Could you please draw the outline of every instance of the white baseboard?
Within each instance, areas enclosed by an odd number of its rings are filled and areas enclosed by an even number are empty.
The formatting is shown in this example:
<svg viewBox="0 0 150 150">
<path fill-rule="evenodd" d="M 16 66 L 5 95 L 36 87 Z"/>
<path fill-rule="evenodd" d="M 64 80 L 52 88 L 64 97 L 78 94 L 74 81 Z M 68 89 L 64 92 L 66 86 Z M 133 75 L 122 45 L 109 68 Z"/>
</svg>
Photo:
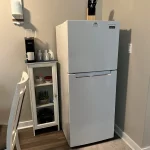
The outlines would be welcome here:
<svg viewBox="0 0 150 150">
<path fill-rule="evenodd" d="M 115 126 L 115 132 L 127 145 L 133 150 L 142 150 L 142 148 L 139 148 L 141 147 L 137 144 L 124 132 L 116 125 Z M 145 149 L 143 150 L 147 150 L 149 149 Z"/>
<path fill-rule="evenodd" d="M 141 150 L 150 150 L 150 147 L 146 147 L 148 148 L 144 148 Z"/>
<path fill-rule="evenodd" d="M 128 146 L 133 150 L 150 150 L 150 147 L 144 148 L 139 148 L 141 147 L 137 144 L 136 143 L 135 141 L 134 141 L 124 132 L 116 125 L 115 126 L 115 132 Z"/>
<path fill-rule="evenodd" d="M 33 120 L 28 120 L 30 121 L 20 122 L 19 121 L 19 126 L 18 127 L 19 131 L 21 129 L 29 128 L 33 127 Z"/>
</svg>

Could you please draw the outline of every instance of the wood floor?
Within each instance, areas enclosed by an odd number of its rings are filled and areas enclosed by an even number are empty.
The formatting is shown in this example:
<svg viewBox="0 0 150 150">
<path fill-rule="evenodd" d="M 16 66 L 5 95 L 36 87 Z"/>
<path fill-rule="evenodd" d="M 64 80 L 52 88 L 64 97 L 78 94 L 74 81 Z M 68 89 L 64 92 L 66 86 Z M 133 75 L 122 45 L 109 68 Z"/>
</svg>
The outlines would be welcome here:
<svg viewBox="0 0 150 150">
<path fill-rule="evenodd" d="M 84 147 L 70 149 L 65 138 L 63 132 L 59 132 L 45 133 L 38 135 L 34 137 L 33 134 L 33 130 L 32 128 L 28 128 L 30 129 L 19 130 L 19 135 L 21 147 L 22 150 L 131 150 L 120 138 L 116 136 L 114 139 L 109 140 L 91 145 L 90 145 Z M 0 127 L 0 150 L 4 150 L 5 146 L 4 145 L 6 137 L 6 131 L 7 127 Z M 3 149 L 2 147 L 3 145 Z"/>
<path fill-rule="evenodd" d="M 33 132 L 31 127 L 30 129 L 20 130 L 19 134 L 20 138 L 20 142 L 22 150 L 71 150 L 68 145 L 64 136 L 63 132 L 60 132 L 46 133 L 38 135 L 35 137 L 33 136 Z M 88 146 L 77 148 L 73 148 L 73 150 L 131 150 L 120 138 L 116 137 L 114 139 L 99 143 Z"/>
</svg>

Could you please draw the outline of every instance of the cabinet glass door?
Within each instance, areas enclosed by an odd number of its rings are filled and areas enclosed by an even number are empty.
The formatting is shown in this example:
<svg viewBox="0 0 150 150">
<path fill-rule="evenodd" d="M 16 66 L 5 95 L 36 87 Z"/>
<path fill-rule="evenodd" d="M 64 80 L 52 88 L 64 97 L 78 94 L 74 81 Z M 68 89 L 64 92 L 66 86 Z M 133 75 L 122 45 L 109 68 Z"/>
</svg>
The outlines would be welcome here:
<svg viewBox="0 0 150 150">
<path fill-rule="evenodd" d="M 54 93 L 54 89 L 53 82 L 54 84 L 53 73 L 53 66 L 51 67 L 47 67 L 35 68 L 33 69 L 35 90 L 35 97 L 37 121 L 37 125 L 39 128 L 47 126 L 47 127 L 50 126 L 56 122 L 55 111 L 56 111 L 55 108 Z"/>
</svg>

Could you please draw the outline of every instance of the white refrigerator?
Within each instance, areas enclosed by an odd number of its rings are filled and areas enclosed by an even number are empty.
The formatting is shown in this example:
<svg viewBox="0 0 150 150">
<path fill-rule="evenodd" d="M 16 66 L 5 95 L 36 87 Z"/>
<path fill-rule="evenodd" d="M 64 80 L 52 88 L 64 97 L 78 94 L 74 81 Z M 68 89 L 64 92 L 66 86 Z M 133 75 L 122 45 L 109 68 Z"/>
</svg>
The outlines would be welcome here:
<svg viewBox="0 0 150 150">
<path fill-rule="evenodd" d="M 119 23 L 114 21 L 73 21 L 69 20 L 56 27 L 57 51 L 58 56 L 58 60 L 60 64 L 61 88 L 61 95 L 62 125 L 63 131 L 70 146 L 70 147 L 74 147 L 78 146 L 92 143 L 108 139 L 114 137 L 114 128 L 115 108 L 116 88 L 117 66 L 118 54 L 119 32 Z"/>
</svg>

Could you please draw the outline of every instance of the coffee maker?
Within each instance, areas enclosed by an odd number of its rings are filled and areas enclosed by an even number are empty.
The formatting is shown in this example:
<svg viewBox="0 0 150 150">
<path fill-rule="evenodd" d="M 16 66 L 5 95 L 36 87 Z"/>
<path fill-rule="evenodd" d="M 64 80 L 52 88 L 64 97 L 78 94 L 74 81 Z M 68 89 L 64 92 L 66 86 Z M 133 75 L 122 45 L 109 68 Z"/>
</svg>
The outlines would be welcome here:
<svg viewBox="0 0 150 150">
<path fill-rule="evenodd" d="M 26 59 L 27 63 L 31 63 L 35 62 L 35 49 L 34 42 L 34 38 L 32 30 L 28 29 L 30 30 L 26 30 L 25 39 L 26 54 Z M 28 31 L 28 36 L 27 34 Z"/>
</svg>

